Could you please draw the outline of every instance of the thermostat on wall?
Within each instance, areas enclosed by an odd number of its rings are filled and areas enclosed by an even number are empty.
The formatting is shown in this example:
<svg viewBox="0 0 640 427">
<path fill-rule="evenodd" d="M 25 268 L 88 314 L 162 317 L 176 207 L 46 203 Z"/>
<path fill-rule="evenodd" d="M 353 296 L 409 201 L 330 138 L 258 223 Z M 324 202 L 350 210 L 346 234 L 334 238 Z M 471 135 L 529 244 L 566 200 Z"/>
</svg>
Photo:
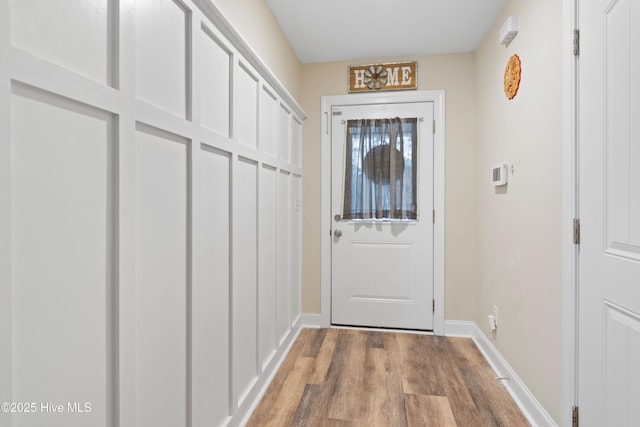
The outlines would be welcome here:
<svg viewBox="0 0 640 427">
<path fill-rule="evenodd" d="M 506 163 L 502 163 L 492 168 L 492 182 L 494 186 L 501 186 L 507 184 L 508 170 Z"/>
</svg>

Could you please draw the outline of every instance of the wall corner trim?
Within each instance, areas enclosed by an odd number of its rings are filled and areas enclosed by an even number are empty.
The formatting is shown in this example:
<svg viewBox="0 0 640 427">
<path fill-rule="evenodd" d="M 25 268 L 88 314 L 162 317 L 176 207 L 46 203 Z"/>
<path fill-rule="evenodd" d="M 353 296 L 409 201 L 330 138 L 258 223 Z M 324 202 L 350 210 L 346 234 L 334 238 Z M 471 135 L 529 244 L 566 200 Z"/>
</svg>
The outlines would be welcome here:
<svg viewBox="0 0 640 427">
<path fill-rule="evenodd" d="M 490 365 L 498 378 L 510 378 L 510 380 L 502 382 L 505 388 L 514 400 L 532 426 L 557 427 L 557 423 L 553 419 L 546 411 L 494 345 L 476 323 L 472 321 L 467 321 L 445 320 L 445 335 L 453 337 L 463 337 L 472 338 L 478 348 Z"/>
</svg>

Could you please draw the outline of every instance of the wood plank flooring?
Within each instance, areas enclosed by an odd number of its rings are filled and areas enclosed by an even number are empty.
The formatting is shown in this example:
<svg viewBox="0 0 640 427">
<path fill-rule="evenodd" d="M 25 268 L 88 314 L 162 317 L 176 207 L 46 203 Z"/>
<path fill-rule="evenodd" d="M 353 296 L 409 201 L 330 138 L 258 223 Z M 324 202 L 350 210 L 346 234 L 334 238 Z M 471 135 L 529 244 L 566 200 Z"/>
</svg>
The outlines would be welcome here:
<svg viewBox="0 0 640 427">
<path fill-rule="evenodd" d="M 400 333 L 338 329 L 305 329 L 300 334 L 261 402 L 252 415 L 247 426 L 399 426 L 475 427 L 480 426 L 528 426 L 527 421 L 501 384 L 471 339 Z"/>
</svg>

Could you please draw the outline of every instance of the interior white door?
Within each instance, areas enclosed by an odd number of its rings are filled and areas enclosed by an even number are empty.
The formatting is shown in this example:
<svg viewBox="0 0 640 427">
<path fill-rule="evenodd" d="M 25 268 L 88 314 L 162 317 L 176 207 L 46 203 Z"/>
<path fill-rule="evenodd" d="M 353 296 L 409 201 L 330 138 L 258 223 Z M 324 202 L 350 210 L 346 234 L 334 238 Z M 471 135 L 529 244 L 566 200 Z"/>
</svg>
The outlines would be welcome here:
<svg viewBox="0 0 640 427">
<path fill-rule="evenodd" d="M 331 320 L 333 324 L 427 330 L 433 329 L 433 176 L 433 124 L 434 110 L 432 102 L 342 106 L 332 109 L 332 230 L 333 234 L 332 259 L 332 303 Z M 402 219 L 342 220 L 345 176 L 347 126 L 349 120 L 396 117 L 417 119 L 417 219 L 411 220 Z"/>
<path fill-rule="evenodd" d="M 581 0 L 578 7 L 581 36 L 579 63 L 579 158 L 579 190 L 581 229 L 579 268 L 579 377 L 578 398 L 581 426 L 637 426 L 640 419 L 640 301 L 640 83 L 637 78 L 640 70 L 640 6 L 635 0 Z"/>
</svg>

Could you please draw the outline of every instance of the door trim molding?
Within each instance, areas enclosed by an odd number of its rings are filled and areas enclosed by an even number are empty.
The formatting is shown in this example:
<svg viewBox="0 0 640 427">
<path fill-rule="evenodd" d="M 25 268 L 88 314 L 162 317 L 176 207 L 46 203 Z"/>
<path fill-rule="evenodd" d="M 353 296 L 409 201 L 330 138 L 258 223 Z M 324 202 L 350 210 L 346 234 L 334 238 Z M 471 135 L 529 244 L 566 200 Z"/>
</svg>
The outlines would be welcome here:
<svg viewBox="0 0 640 427">
<path fill-rule="evenodd" d="M 433 102 L 435 126 L 434 143 L 434 208 L 436 213 L 434 231 L 434 298 L 435 302 L 434 321 L 434 335 L 441 335 L 445 334 L 444 309 L 444 276 L 445 181 L 445 90 L 435 90 L 431 91 L 419 91 L 327 96 L 321 97 L 321 192 L 320 196 L 321 250 L 320 256 L 321 260 L 321 303 L 320 318 L 322 327 L 329 327 L 331 316 L 331 199 L 331 106 L 367 104 L 426 102 Z"/>
<path fill-rule="evenodd" d="M 579 86 L 578 69 L 578 57 L 573 54 L 573 29 L 579 29 L 578 14 L 578 0 L 562 0 L 562 18 L 563 38 L 561 43 L 562 49 L 562 114 L 563 118 L 562 137 L 562 259 L 562 335 L 561 390 L 562 408 L 558 425 L 572 425 L 572 407 L 578 405 L 578 333 L 579 329 L 578 308 L 578 293 L 579 279 L 578 275 L 579 247 L 573 244 L 573 218 L 579 218 L 578 199 L 579 174 L 578 165 L 578 90 Z"/>
</svg>

